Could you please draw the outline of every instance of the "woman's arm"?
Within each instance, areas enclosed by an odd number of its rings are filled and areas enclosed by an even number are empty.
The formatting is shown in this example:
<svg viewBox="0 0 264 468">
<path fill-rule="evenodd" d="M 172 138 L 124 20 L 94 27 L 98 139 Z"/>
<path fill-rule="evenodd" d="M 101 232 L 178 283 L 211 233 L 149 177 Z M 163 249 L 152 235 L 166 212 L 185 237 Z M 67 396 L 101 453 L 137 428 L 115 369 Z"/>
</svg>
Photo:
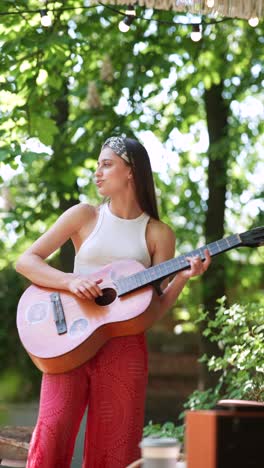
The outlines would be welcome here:
<svg viewBox="0 0 264 468">
<path fill-rule="evenodd" d="M 102 293 L 98 285 L 100 281 L 96 282 L 92 282 L 83 277 L 72 273 L 65 273 L 47 264 L 45 259 L 63 245 L 69 239 L 73 237 L 75 233 L 79 232 L 85 219 L 89 220 L 89 213 L 91 218 L 94 216 L 95 208 L 80 204 L 71 208 L 61 215 L 51 228 L 36 241 L 19 257 L 16 266 L 16 271 L 28 278 L 32 282 L 41 286 L 69 290 L 82 298 L 85 297 L 89 298 L 96 297 Z"/>
<path fill-rule="evenodd" d="M 186 257 L 190 264 L 190 268 L 176 274 L 170 282 L 165 283 L 165 289 L 163 284 L 163 295 L 156 297 L 159 302 L 160 317 L 171 308 L 180 294 L 187 282 L 189 278 L 199 275 L 206 271 L 210 264 L 211 260 L 209 252 L 205 250 L 205 259 L 204 263 L 199 257 L 190 258 Z M 172 230 L 166 225 L 162 223 L 158 223 L 153 230 L 155 230 L 154 235 L 152 232 L 152 237 L 154 240 L 154 253 L 152 259 L 153 265 L 163 262 L 169 259 L 174 258 L 175 254 L 175 236 Z"/>
</svg>

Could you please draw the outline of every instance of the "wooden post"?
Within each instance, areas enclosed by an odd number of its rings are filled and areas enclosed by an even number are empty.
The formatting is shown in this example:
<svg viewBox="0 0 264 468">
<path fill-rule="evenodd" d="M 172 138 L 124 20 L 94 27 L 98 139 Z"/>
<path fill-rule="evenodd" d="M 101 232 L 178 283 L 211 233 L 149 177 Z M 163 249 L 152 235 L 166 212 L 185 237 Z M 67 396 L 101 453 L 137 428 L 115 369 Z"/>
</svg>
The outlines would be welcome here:
<svg viewBox="0 0 264 468">
<path fill-rule="evenodd" d="M 0 466 L 25 467 L 28 453 L 29 444 L 32 434 L 34 428 L 26 426 L 4 426 L 0 428 Z"/>
</svg>

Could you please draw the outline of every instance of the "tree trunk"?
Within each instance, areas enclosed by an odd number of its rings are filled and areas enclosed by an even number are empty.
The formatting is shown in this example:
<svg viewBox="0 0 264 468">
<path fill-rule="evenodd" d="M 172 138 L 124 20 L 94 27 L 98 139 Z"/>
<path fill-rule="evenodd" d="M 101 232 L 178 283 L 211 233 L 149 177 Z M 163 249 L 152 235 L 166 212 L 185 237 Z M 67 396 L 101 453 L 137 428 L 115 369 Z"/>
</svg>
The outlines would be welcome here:
<svg viewBox="0 0 264 468">
<path fill-rule="evenodd" d="M 208 206 L 205 223 L 205 232 L 206 244 L 224 237 L 224 232 L 225 206 L 227 182 L 227 165 L 229 150 L 227 141 L 228 113 L 228 107 L 222 96 L 223 86 L 222 82 L 218 85 L 214 85 L 211 89 L 206 90 L 204 96 L 209 137 L 209 146 L 208 155 L 209 159 L 208 176 Z M 203 294 L 203 301 L 204 307 L 209 313 L 208 320 L 213 319 L 215 315 L 216 301 L 225 294 L 226 289 L 225 280 L 225 264 L 223 256 L 213 258 L 213 260 L 209 270 L 202 276 Z M 202 352 L 208 355 L 219 355 L 219 350 L 217 344 L 209 342 L 202 334 L 201 340 Z M 219 376 L 214 373 L 209 373 L 204 367 L 202 370 L 202 383 L 205 388 L 212 387 L 216 384 Z M 206 324 L 204 324 L 202 332 Z"/>
<path fill-rule="evenodd" d="M 55 103 L 56 109 L 56 115 L 55 117 L 57 126 L 59 130 L 59 135 L 54 145 L 54 152 L 53 159 L 54 169 L 59 173 L 67 168 L 67 163 L 65 160 L 65 129 L 68 122 L 69 114 L 68 92 L 67 83 L 65 83 L 64 92 L 61 96 Z M 73 245 L 70 239 L 60 248 L 60 267 L 62 271 L 69 272 L 73 271 L 74 256 L 75 254 Z M 57 195 L 59 199 L 59 206 L 62 213 L 79 202 L 79 200 L 73 196 L 70 198 L 66 198 L 63 188 L 58 182 L 58 188 Z M 78 192 L 78 187 L 76 181 L 70 193 L 74 193 Z M 68 188 L 66 192 L 70 192 Z"/>
<path fill-rule="evenodd" d="M 60 252 L 60 266 L 62 271 L 67 272 L 71 272 L 73 271 L 74 261 L 75 252 L 74 247 L 71 240 L 69 240 L 61 247 Z M 62 198 L 61 197 L 60 203 L 60 207 L 62 211 L 63 212 L 78 203 L 78 201 L 74 199 L 67 200 Z"/>
</svg>

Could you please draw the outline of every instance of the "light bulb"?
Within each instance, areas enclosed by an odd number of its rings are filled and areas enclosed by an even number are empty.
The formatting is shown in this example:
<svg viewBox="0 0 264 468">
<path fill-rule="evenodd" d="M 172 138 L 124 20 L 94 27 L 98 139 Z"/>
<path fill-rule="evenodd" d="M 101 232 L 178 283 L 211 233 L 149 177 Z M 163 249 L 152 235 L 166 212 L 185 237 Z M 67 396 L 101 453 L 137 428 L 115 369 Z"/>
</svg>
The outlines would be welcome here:
<svg viewBox="0 0 264 468">
<path fill-rule="evenodd" d="M 253 17 L 251 17 L 248 21 L 249 25 L 253 27 L 256 27 L 259 23 L 259 18 L 255 16 Z"/>
<path fill-rule="evenodd" d="M 125 32 L 124 33 L 129 31 L 130 27 L 131 26 L 127 25 L 123 20 L 121 21 L 120 21 L 119 25 L 119 29 L 121 32 Z"/>
<path fill-rule="evenodd" d="M 197 42 L 202 39 L 202 34 L 200 29 L 200 25 L 198 24 L 193 24 L 193 29 L 191 35 L 191 37 L 192 41 Z"/>
<path fill-rule="evenodd" d="M 125 17 L 119 24 L 119 30 L 122 32 L 128 32 L 130 28 L 130 26 L 134 20 L 135 19 L 135 15 L 129 14 L 131 15 L 125 16 Z"/>
<path fill-rule="evenodd" d="M 209 8 L 213 8 L 214 6 L 214 0 L 207 0 L 207 5 Z"/>
<path fill-rule="evenodd" d="M 46 27 L 50 27 L 52 25 L 52 21 L 50 17 L 50 15 L 49 17 L 46 10 L 40 10 L 41 20 L 41 22 L 42 26 Z"/>
</svg>

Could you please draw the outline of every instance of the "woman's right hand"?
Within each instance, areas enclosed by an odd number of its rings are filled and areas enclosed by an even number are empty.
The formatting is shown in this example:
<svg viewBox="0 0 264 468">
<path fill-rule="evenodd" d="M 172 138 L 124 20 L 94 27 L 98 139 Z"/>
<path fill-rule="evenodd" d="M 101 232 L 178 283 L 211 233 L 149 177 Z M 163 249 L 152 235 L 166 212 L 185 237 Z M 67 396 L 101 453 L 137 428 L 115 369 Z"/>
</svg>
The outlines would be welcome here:
<svg viewBox="0 0 264 468">
<path fill-rule="evenodd" d="M 78 296 L 79 298 L 93 300 L 100 296 L 104 295 L 99 285 L 103 280 L 101 278 L 97 280 L 93 281 L 87 278 L 86 276 L 76 275 L 70 281 L 68 287 L 69 291 Z"/>
</svg>

